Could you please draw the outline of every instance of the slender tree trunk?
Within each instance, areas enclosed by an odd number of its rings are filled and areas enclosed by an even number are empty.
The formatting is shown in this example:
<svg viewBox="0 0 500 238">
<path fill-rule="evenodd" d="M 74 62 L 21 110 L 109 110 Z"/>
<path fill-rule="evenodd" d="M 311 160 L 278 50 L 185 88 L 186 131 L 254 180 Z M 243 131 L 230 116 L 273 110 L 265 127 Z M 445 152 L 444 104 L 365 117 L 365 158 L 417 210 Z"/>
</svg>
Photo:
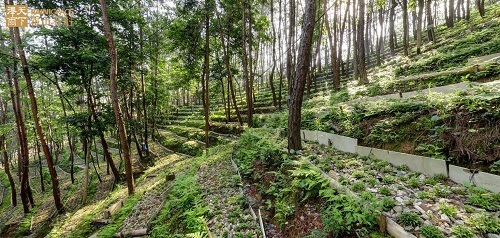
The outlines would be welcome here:
<svg viewBox="0 0 500 238">
<path fill-rule="evenodd" d="M 358 40 L 357 41 L 359 50 L 358 51 L 359 64 L 358 65 L 360 79 L 360 83 L 363 84 L 367 84 L 368 80 L 366 70 L 366 54 L 365 43 L 364 34 L 365 18 L 364 20 L 365 12 L 365 4 L 364 0 L 359 0 L 358 6 L 359 4 L 358 24 L 357 31 L 358 29 L 357 36 Z"/>
<path fill-rule="evenodd" d="M 38 111 L 37 104 L 33 87 L 27 61 L 24 50 L 21 40 L 19 28 L 15 27 L 17 28 L 13 28 L 14 37 L 18 49 L 19 57 L 20 57 L 27 86 L 29 98 L 30 98 L 31 108 L 35 125 L 36 130 L 43 149 L 44 153 L 46 159 L 49 172 L 51 176 L 52 186 L 52 191 L 55 205 L 58 211 L 62 211 L 63 207 L 59 187 L 59 182 L 57 177 L 57 173 L 53 164 L 53 159 L 48 147 L 40 120 L 38 115 Z"/>
<path fill-rule="evenodd" d="M 20 187 L 20 194 L 23 207 L 24 213 L 28 213 L 31 199 L 29 198 L 29 194 L 28 190 L 30 190 L 28 174 L 29 170 L 29 155 L 27 143 L 26 129 L 23 117 L 21 111 L 20 90 L 17 77 L 11 77 L 10 67 L 5 67 L 6 71 L 7 81 L 9 86 L 12 105 L 16 121 L 18 142 L 19 147 L 18 152 L 18 171 L 19 178 L 21 182 Z M 14 47 L 12 47 L 12 57 L 16 57 L 16 52 Z M 13 29 L 11 27 L 9 30 L 13 42 Z M 17 71 L 17 66 L 15 62 L 14 65 L 13 71 L 15 72 Z"/>
<path fill-rule="evenodd" d="M 397 5 L 396 1 L 395 0 L 391 0 L 390 10 L 389 23 L 389 43 L 391 56 L 394 56 L 395 54 L 395 49 L 396 47 L 395 42 L 395 26 L 394 28 L 395 20 L 395 9 Z"/>
<path fill-rule="evenodd" d="M 431 6 L 432 0 L 426 0 L 426 9 L 427 27 L 428 40 L 434 42 L 432 43 L 436 43 L 434 32 L 434 28 L 432 14 Z"/>
<path fill-rule="evenodd" d="M 424 0 L 417 0 L 418 6 L 418 15 L 417 34 L 417 54 L 421 54 L 422 36 L 422 30 L 423 18 L 422 20 L 423 14 Z"/>
<path fill-rule="evenodd" d="M 270 5 L 271 17 L 272 37 L 272 67 L 271 72 L 269 77 L 269 81 L 272 95 L 273 103 L 273 104 L 275 108 L 278 106 L 277 103 L 275 89 L 274 82 L 274 78 L 277 60 L 276 57 L 276 32 L 274 18 L 274 2 L 275 1 L 271 0 Z"/>
<path fill-rule="evenodd" d="M 481 17 L 484 18 L 485 14 L 485 1 L 483 0 L 475 0 L 476 6 Z M 452 1 L 454 0 L 449 0 Z"/>
<path fill-rule="evenodd" d="M 205 148 L 207 149 L 207 153 L 208 153 L 209 141 L 209 131 L 210 127 L 209 120 L 209 59 L 210 49 L 209 40 L 210 34 L 209 11 L 209 5 L 208 0 L 205 0 L 205 70 L 205 74 L 204 72 L 205 78 Z"/>
<path fill-rule="evenodd" d="M 89 166 L 89 156 L 90 152 L 88 140 L 87 136 L 83 136 L 86 137 L 83 139 L 84 155 L 85 166 L 84 173 L 84 181 L 82 199 L 82 204 L 87 204 L 88 190 L 89 178 L 88 174 Z"/>
<path fill-rule="evenodd" d="M 294 71 L 293 64 L 294 60 L 293 55 L 293 46 L 294 42 L 293 41 L 295 33 L 295 1 L 290 1 L 289 4 L 289 34 L 288 39 L 287 60 L 287 70 L 288 90 L 288 94 L 291 100 L 291 96 L 293 81 L 294 76 L 293 75 L 293 69 Z"/>
<path fill-rule="evenodd" d="M 453 13 L 455 12 L 454 5 L 454 0 L 448 0 L 448 19 L 447 24 L 448 28 L 452 28 L 454 25 L 455 14 Z"/>
<path fill-rule="evenodd" d="M 127 141 L 127 135 L 120 106 L 118 94 L 118 87 L 116 78 L 117 76 L 117 53 L 107 14 L 108 14 L 106 3 L 106 0 L 100 0 L 101 7 L 102 13 L 102 19 L 104 30 L 108 43 L 111 61 L 110 74 L 110 86 L 111 96 L 116 122 L 120 136 L 121 145 L 123 152 L 125 164 L 126 177 L 128 190 L 128 194 L 130 195 L 134 194 L 134 181 L 132 173 L 132 167 L 131 163 L 130 152 Z"/>
<path fill-rule="evenodd" d="M 90 76 L 88 80 L 88 84 L 84 87 L 86 88 L 89 107 L 89 114 L 90 112 L 94 121 L 97 126 L 97 130 L 99 135 L 104 156 L 108 164 L 109 168 L 113 174 L 116 183 L 121 180 L 119 172 L 117 168 L 109 151 L 109 147 L 102 128 L 100 128 L 101 123 L 96 110 L 94 100 L 93 94 L 91 89 L 92 81 L 92 76 Z M 85 75 L 82 69 L 81 76 L 83 81 L 86 82 Z M 91 65 L 91 69 L 93 68 Z"/>
<path fill-rule="evenodd" d="M 252 22 L 252 16 L 253 18 L 252 10 L 251 5 L 252 7 L 253 1 L 251 0 L 249 4 L 247 4 L 248 10 L 248 52 L 247 56 L 248 56 L 249 78 L 249 85 L 250 95 L 253 96 L 253 100 L 247 101 L 248 106 L 247 110 L 248 118 L 247 117 L 249 127 L 253 127 L 253 114 L 254 106 L 253 102 L 256 101 L 254 90 L 254 86 L 253 55 L 252 51 L 253 49 L 253 43 Z M 250 99 L 252 98 L 251 96 Z"/>
<path fill-rule="evenodd" d="M 17 197 L 15 183 L 10 170 L 9 163 L 9 157 L 7 151 L 5 134 L 0 135 L 0 144 L 3 154 L 3 159 L 4 169 L 8 179 L 10 185 L 11 191 L 11 203 L 13 207 L 17 207 Z M 2 116 L 1 117 L 1 121 L 2 125 L 6 125 L 6 110 L 5 103 L 3 99 L 0 99 L 0 107 Z M 10 78 L 6 79 L 10 81 Z M 1 33 L 1 28 L 0 31 Z M 2 47 L 3 49 L 3 44 Z"/>
<path fill-rule="evenodd" d="M 142 103 L 143 115 L 144 125 L 144 134 L 143 138 L 147 149 L 146 150 L 146 156 L 148 157 L 150 156 L 148 133 L 148 119 L 147 106 L 145 89 L 144 66 L 144 59 L 145 61 L 144 53 L 143 44 L 144 46 L 143 33 L 143 28 L 141 24 L 139 27 L 140 46 L 139 44 L 141 57 L 140 64 L 141 85 Z M 141 1 L 138 1 L 139 7 L 140 9 L 141 7 Z"/>
<path fill-rule="evenodd" d="M 228 76 L 228 87 L 230 88 L 230 92 L 237 117 L 238 121 L 240 124 L 240 126 L 243 126 L 243 120 L 242 120 L 240 112 L 239 112 L 235 94 L 235 91 L 233 86 L 232 75 L 230 68 L 229 58 L 225 44 L 225 39 L 222 33 L 222 29 L 220 21 L 219 15 L 217 15 L 219 30 L 219 32 L 221 40 L 223 52 L 226 69 Z M 228 102 L 229 104 L 229 100 L 228 98 Z"/>
<path fill-rule="evenodd" d="M 36 151 L 38 159 L 39 173 L 40 174 L 41 190 L 43 192 L 45 192 L 45 189 L 43 177 L 42 165 L 40 151 L 40 146 L 37 139 L 35 137 Z M 36 131 L 35 132 L 36 134 Z"/>
<path fill-rule="evenodd" d="M 293 90 L 291 94 L 292 95 L 288 121 L 288 147 L 289 153 L 293 150 L 297 151 L 302 149 L 300 132 L 301 124 L 301 110 L 304 90 L 306 78 L 309 70 L 311 55 L 312 41 L 315 22 L 316 10 L 316 0 L 307 0 L 305 5 L 306 7 L 304 17 L 303 31 L 300 43 L 298 60 L 295 79 L 293 82 Z"/>
<path fill-rule="evenodd" d="M 401 0 L 402 4 L 402 8 L 403 26 L 403 43 L 404 55 L 407 56 L 408 56 L 409 52 L 409 29 L 408 10 L 408 0 Z"/>
<path fill-rule="evenodd" d="M 243 77 L 245 84 L 246 99 L 247 109 L 247 122 L 249 127 L 251 127 L 252 122 L 251 118 L 252 108 L 252 101 L 253 103 L 252 94 L 252 86 L 250 83 L 248 67 L 248 63 L 247 46 L 246 37 L 247 33 L 246 31 L 247 23 L 246 10 L 247 12 L 246 0 L 244 0 L 242 6 L 242 25 L 243 23 L 242 35 L 243 65 Z"/>
</svg>

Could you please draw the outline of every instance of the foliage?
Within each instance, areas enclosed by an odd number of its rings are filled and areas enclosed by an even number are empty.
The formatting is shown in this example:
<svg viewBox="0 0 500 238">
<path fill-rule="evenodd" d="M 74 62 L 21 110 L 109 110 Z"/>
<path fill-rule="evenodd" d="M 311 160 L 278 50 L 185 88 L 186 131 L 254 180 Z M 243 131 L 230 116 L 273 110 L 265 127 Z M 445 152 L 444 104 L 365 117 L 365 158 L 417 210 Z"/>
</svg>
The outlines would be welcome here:
<svg viewBox="0 0 500 238">
<path fill-rule="evenodd" d="M 346 194 L 339 194 L 335 195 L 331 190 L 324 190 L 319 194 L 326 199 L 329 205 L 322 213 L 322 219 L 325 226 L 325 231 L 332 233 L 336 236 L 344 234 L 350 234 L 355 230 L 366 231 L 377 224 L 377 220 L 379 205 L 375 202 L 375 198 L 373 198 L 369 201 L 360 200 Z"/>
<path fill-rule="evenodd" d="M 421 225 L 419 224 L 422 224 L 422 220 L 418 214 L 414 212 L 402 212 L 399 216 L 397 221 L 405 226 L 409 226 L 414 227 Z"/>
<path fill-rule="evenodd" d="M 389 197 L 384 197 L 381 202 L 382 210 L 387 212 L 391 210 L 396 204 L 396 202 L 393 198 Z"/>
<path fill-rule="evenodd" d="M 365 190 L 365 186 L 364 182 L 359 181 L 355 183 L 351 186 L 351 188 L 352 190 L 358 192 Z"/>
<path fill-rule="evenodd" d="M 283 228 L 283 227 L 288 220 L 289 217 L 294 214 L 295 210 L 295 206 L 293 203 L 294 200 L 288 197 L 282 197 L 284 198 L 277 199 L 275 203 L 275 212 L 274 219 L 276 219 L 280 229 Z"/>
<path fill-rule="evenodd" d="M 155 226 L 152 231 L 152 237 L 162 237 L 165 233 L 172 234 L 185 234 L 201 232 L 206 234 L 206 225 L 204 221 L 204 217 L 209 209 L 203 202 L 203 195 L 200 191 L 199 186 L 194 175 L 186 174 L 182 174 L 176 180 L 168 195 L 168 198 L 159 216 L 154 222 Z"/>
<path fill-rule="evenodd" d="M 302 162 L 304 163 L 300 163 L 298 167 L 290 171 L 290 175 L 293 179 L 292 184 L 292 189 L 299 189 L 305 192 L 301 201 L 304 201 L 310 197 L 315 197 L 319 195 L 320 191 L 328 187 L 329 185 L 328 181 L 324 178 L 322 176 L 320 172 L 311 168 L 311 167 L 308 163 Z"/>
<path fill-rule="evenodd" d="M 379 193 L 383 195 L 390 196 L 391 194 L 391 190 L 386 186 L 382 186 L 384 187 L 380 187 L 378 190 Z"/>
<path fill-rule="evenodd" d="M 467 221 L 473 229 L 481 233 L 485 234 L 490 233 L 495 233 L 493 234 L 500 232 L 500 220 L 497 218 L 485 213 L 476 213 L 471 216 Z"/>
<path fill-rule="evenodd" d="M 458 225 L 453 227 L 452 226 L 451 232 L 452 230 L 452 234 L 456 236 L 458 238 L 472 238 L 474 235 L 474 231 L 470 228 L 466 226 L 462 225 Z"/>
<path fill-rule="evenodd" d="M 500 194 L 496 193 L 488 192 L 487 190 L 477 187 L 473 187 L 470 185 L 465 184 L 467 185 L 470 194 L 467 200 L 468 203 L 473 205 L 484 209 L 493 211 L 498 210 L 500 209 Z"/>
<path fill-rule="evenodd" d="M 238 165 L 244 177 L 250 177 L 253 173 L 254 169 L 253 165 L 254 161 L 260 160 L 267 166 L 280 167 L 287 157 L 286 153 L 279 144 L 274 142 L 283 140 L 275 138 L 280 135 L 270 134 L 270 130 L 266 129 L 250 129 L 241 135 L 240 139 L 237 144 L 233 158 Z"/>
<path fill-rule="evenodd" d="M 457 210 L 455 206 L 453 205 L 449 205 L 445 203 L 441 203 L 440 202 L 439 207 L 440 212 L 446 215 L 451 218 L 453 218 L 457 216 Z"/>
<path fill-rule="evenodd" d="M 421 227 L 421 234 L 425 236 L 427 238 L 445 238 L 445 237 L 437 227 L 430 225 L 426 225 Z"/>
</svg>

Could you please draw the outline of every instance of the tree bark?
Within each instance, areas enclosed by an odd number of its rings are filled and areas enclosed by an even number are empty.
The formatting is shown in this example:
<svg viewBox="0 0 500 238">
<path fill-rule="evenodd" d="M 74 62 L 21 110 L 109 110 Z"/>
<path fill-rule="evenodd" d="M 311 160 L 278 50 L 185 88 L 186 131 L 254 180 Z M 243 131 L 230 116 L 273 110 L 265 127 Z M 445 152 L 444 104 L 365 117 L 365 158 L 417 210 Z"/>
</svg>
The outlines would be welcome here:
<svg viewBox="0 0 500 238">
<path fill-rule="evenodd" d="M 18 171 L 19 178 L 21 182 L 20 187 L 20 194 L 23 207 L 24 213 L 28 213 L 31 199 L 28 197 L 31 193 L 27 191 L 30 190 L 28 174 L 29 170 L 29 155 L 27 143 L 26 129 L 23 116 L 21 112 L 20 91 L 17 77 L 12 77 L 10 70 L 10 67 L 5 67 L 6 71 L 7 81 L 9 86 L 12 105 L 16 121 L 17 132 L 18 142 L 19 147 L 18 150 Z M 13 30 L 11 27 L 9 30 L 12 42 L 14 42 L 13 35 Z M 16 57 L 15 47 L 12 47 L 12 57 Z M 17 65 L 14 61 L 14 72 L 18 71 L 17 70 Z M 30 205 L 34 205 L 33 203 Z"/>
<path fill-rule="evenodd" d="M 234 87 L 233 88 L 232 74 L 230 69 L 229 56 L 228 56 L 226 47 L 225 43 L 225 39 L 222 33 L 222 29 L 220 21 L 219 15 L 217 15 L 219 30 L 224 58 L 225 65 L 228 76 L 228 87 L 230 88 L 230 92 L 237 117 L 240 126 L 243 126 L 243 121 L 241 117 L 241 115 L 239 111 L 236 99 Z M 229 104 L 229 99 L 228 102 Z"/>
<path fill-rule="evenodd" d="M 210 26 L 209 21 L 210 23 L 209 14 L 209 5 L 208 0 L 205 0 L 205 67 L 204 71 L 205 79 L 205 95 L 204 93 L 205 99 L 205 148 L 207 149 L 207 153 L 208 153 L 209 141 L 209 130 L 210 126 L 209 121 L 209 61 L 210 47 L 209 43 L 210 31 Z"/>
<path fill-rule="evenodd" d="M 57 177 L 57 173 L 54 167 L 52 155 L 49 150 L 41 123 L 38 115 L 38 111 L 37 104 L 29 70 L 27 61 L 21 39 L 20 35 L 19 28 L 15 27 L 13 30 L 14 36 L 23 68 L 23 72 L 24 74 L 30 100 L 32 112 L 36 130 L 46 159 L 49 172 L 51 177 L 52 185 L 52 191 L 55 205 L 58 211 L 62 211 L 63 207 L 60 192 L 59 186 L 59 182 Z"/>
<path fill-rule="evenodd" d="M 422 37 L 422 33 L 423 15 L 424 0 L 417 0 L 418 6 L 418 11 L 417 36 L 417 54 L 421 54 Z"/>
<path fill-rule="evenodd" d="M 130 195 L 134 194 L 134 181 L 133 177 L 129 146 L 128 147 L 126 129 L 124 124 L 122 112 L 120 106 L 118 94 L 117 75 L 117 53 L 115 45 L 113 36 L 111 32 L 110 24 L 108 18 L 108 13 L 106 4 L 106 0 L 100 0 L 101 7 L 102 13 L 102 20 L 104 28 L 104 32 L 106 36 L 108 43 L 110 56 L 111 60 L 110 75 L 110 84 L 111 98 L 115 116 L 116 122 L 119 132 L 120 136 L 121 146 L 123 151 L 125 166 L 126 178 L 128 190 L 128 194 Z"/>
<path fill-rule="evenodd" d="M 408 0 L 401 0 L 402 1 L 402 5 L 403 29 L 403 43 L 404 55 L 407 56 L 408 56 L 409 52 L 409 29 L 408 10 Z"/>
<path fill-rule="evenodd" d="M 358 54 L 359 61 L 358 64 L 358 69 L 360 78 L 359 82 L 362 84 L 367 84 L 368 80 L 366 70 L 366 56 L 365 41 L 364 37 L 365 19 L 364 20 L 365 14 L 365 4 L 364 0 L 359 0 L 358 4 L 359 6 L 358 23 L 357 32 Z"/>
<path fill-rule="evenodd" d="M 432 43 L 436 43 L 435 41 L 434 28 L 432 15 L 432 11 L 431 6 L 432 0 L 426 0 L 426 9 L 427 27 L 428 40 L 434 42 Z"/>
<path fill-rule="evenodd" d="M 274 21 L 274 1 L 272 0 L 270 2 L 271 19 L 272 35 L 272 67 L 271 72 L 269 77 L 269 81 L 272 95 L 273 104 L 276 109 L 277 106 L 276 94 L 275 90 L 274 81 L 274 77 L 276 66 L 277 61 L 276 56 L 276 31 Z"/>
<path fill-rule="evenodd" d="M 6 138 L 4 134 L 3 133 L 0 137 L 0 144 L 1 148 L 3 151 L 3 159 L 4 169 L 8 179 L 10 185 L 11 191 L 11 203 L 13 207 L 17 207 L 17 197 L 15 183 L 10 170 L 9 161 L 9 157 L 7 151 L 6 142 Z M 4 100 L 0 99 L 0 106 L 2 115 L 1 117 L 1 121 L 2 125 L 6 125 L 6 109 Z"/>
<path fill-rule="evenodd" d="M 291 94 L 290 110 L 288 120 L 288 148 L 289 154 L 293 150 L 297 151 L 302 149 L 300 130 L 301 126 L 301 109 L 305 84 L 306 78 L 309 70 L 311 55 L 312 41 L 315 22 L 316 10 L 316 0 L 307 0 L 305 6 L 306 6 L 301 40 L 299 48 L 299 55 L 297 65 L 296 74 L 293 84 L 293 90 Z"/>
</svg>

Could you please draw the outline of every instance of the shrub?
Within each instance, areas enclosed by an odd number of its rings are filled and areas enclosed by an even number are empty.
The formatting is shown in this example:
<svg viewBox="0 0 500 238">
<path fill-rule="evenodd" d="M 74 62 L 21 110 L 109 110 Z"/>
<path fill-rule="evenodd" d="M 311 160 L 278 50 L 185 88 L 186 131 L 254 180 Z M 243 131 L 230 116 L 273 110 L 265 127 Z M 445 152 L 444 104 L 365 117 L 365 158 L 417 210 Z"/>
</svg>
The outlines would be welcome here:
<svg viewBox="0 0 500 238">
<path fill-rule="evenodd" d="M 459 225 L 457 226 L 453 226 L 451 230 L 453 235 L 454 235 L 458 238 L 472 238 L 474 235 L 474 231 L 470 228 L 463 225 Z"/>
<path fill-rule="evenodd" d="M 430 225 L 426 225 L 422 227 L 421 228 L 421 234 L 423 235 L 427 238 L 445 238 L 445 237 L 441 232 L 439 229 L 434 226 Z"/>
<path fill-rule="evenodd" d="M 398 221 L 405 226 L 409 226 L 414 227 L 419 226 L 422 222 L 422 220 L 418 214 L 414 212 L 402 212 L 398 218 Z"/>
<path fill-rule="evenodd" d="M 378 190 L 379 193 L 386 196 L 390 196 L 391 194 L 391 190 L 386 186 L 382 186 L 384 187 L 380 187 Z"/>
</svg>

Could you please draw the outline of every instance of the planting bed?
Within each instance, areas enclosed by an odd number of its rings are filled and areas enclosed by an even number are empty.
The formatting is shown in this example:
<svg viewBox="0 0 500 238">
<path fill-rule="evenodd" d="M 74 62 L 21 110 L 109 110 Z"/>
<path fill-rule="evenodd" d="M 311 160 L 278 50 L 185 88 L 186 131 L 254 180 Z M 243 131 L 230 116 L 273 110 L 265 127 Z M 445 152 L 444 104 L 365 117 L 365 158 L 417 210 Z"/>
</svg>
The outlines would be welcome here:
<svg viewBox="0 0 500 238">
<path fill-rule="evenodd" d="M 383 161 L 341 152 L 315 144 L 307 144 L 305 152 L 306 157 L 333 178 L 356 193 L 363 194 L 367 191 L 374 195 L 381 204 L 384 214 L 394 220 L 408 231 L 416 235 L 427 233 L 426 237 L 471 237 L 475 234 L 479 235 L 496 234 L 500 233 L 500 194 L 493 193 L 480 188 L 458 184 L 451 181 L 443 174 L 428 177 L 418 172 L 409 171 L 406 166 L 395 166 Z"/>
</svg>

